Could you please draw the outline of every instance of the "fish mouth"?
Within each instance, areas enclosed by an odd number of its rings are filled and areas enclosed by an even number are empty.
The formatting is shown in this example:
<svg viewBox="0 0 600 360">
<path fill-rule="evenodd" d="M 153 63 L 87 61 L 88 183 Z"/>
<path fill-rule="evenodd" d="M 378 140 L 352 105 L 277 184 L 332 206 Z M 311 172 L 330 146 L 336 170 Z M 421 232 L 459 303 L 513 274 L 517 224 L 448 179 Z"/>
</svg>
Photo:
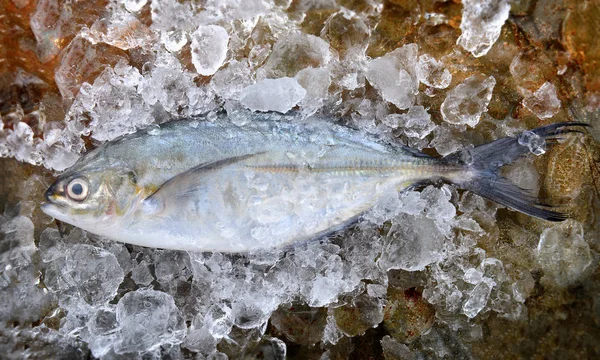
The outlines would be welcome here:
<svg viewBox="0 0 600 360">
<path fill-rule="evenodd" d="M 61 211 L 63 207 L 57 204 L 50 202 L 45 202 L 40 205 L 40 209 L 45 213 L 50 216 L 56 219 L 60 220 L 64 217 L 64 213 Z"/>
</svg>

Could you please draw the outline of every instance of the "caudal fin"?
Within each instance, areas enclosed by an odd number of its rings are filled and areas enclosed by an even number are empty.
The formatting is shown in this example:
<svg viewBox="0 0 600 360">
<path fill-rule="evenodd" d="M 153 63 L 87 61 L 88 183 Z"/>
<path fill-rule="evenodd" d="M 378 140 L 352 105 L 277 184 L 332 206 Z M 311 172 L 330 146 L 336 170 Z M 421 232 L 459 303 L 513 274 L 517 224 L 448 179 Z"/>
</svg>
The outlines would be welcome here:
<svg viewBox="0 0 600 360">
<path fill-rule="evenodd" d="M 589 124 L 573 122 L 569 123 L 558 123 L 542 127 L 524 133 L 516 137 L 507 137 L 470 149 L 465 149 L 449 155 L 443 159 L 449 164 L 461 164 L 467 166 L 473 176 L 462 182 L 455 183 L 459 186 L 496 202 L 529 215 L 551 221 L 561 221 L 566 219 L 569 215 L 553 210 L 551 206 L 540 203 L 536 196 L 514 184 L 499 174 L 501 166 L 511 163 L 532 151 L 524 142 L 524 137 L 528 136 L 545 140 L 546 146 L 550 146 L 563 138 L 563 134 L 574 133 L 581 133 L 583 128 Z"/>
</svg>

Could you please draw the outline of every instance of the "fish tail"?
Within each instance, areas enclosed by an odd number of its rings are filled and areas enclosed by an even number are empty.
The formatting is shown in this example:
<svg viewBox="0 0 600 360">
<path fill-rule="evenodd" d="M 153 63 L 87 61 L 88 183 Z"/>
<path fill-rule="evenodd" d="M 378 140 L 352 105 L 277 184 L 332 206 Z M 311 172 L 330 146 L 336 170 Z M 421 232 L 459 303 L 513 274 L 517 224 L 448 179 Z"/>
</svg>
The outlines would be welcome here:
<svg viewBox="0 0 600 360">
<path fill-rule="evenodd" d="M 499 174 L 501 167 L 511 163 L 531 152 L 530 148 L 526 145 L 525 137 L 546 141 L 540 143 L 542 147 L 551 146 L 561 140 L 565 134 L 574 133 L 582 133 L 583 128 L 590 125 L 585 123 L 575 122 L 563 122 L 549 125 L 525 132 L 515 137 L 507 137 L 470 149 L 464 149 L 449 155 L 442 159 L 443 163 L 454 166 L 461 165 L 466 167 L 466 176 L 457 176 L 449 180 L 458 186 L 503 205 L 532 216 L 551 221 L 562 221 L 568 218 L 567 214 L 554 210 L 552 206 L 540 202 L 538 198 L 528 190 L 521 188 Z"/>
</svg>

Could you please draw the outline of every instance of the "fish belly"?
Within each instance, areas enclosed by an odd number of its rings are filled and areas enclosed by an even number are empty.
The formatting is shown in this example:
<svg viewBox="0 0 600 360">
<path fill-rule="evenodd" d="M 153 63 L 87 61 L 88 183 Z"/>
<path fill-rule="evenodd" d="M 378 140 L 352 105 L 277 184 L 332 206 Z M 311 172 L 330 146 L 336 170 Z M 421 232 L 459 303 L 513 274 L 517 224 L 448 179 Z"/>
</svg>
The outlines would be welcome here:
<svg viewBox="0 0 600 360">
<path fill-rule="evenodd" d="M 150 225 L 142 227 L 144 245 L 185 250 L 239 252 L 265 248 L 281 247 L 298 241 L 307 240 L 331 229 L 338 228 L 366 211 L 383 197 L 397 194 L 398 188 L 410 180 L 405 176 L 383 172 L 367 174 L 363 171 L 333 170 L 326 171 L 275 167 L 249 167 L 243 163 L 206 173 L 201 185 L 183 201 L 161 213 L 144 218 L 138 223 Z"/>
</svg>

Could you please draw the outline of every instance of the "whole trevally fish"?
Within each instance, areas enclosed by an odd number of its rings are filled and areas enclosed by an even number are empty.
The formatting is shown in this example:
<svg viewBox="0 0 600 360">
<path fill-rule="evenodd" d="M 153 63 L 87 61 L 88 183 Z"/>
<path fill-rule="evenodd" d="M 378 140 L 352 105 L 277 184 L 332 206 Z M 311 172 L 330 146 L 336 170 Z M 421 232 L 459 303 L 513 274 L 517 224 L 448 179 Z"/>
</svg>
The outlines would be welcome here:
<svg viewBox="0 0 600 360">
<path fill-rule="evenodd" d="M 536 198 L 498 174 L 499 168 L 530 152 L 529 147 L 519 144 L 519 137 L 509 137 L 440 158 L 428 156 L 417 151 L 380 140 L 358 131 L 317 119 L 298 120 L 298 117 L 248 113 L 252 121 L 243 126 L 234 125 L 223 116 L 214 123 L 196 118 L 175 121 L 114 139 L 86 154 L 73 166 L 62 174 L 47 191 L 42 209 L 48 215 L 96 234 L 127 243 L 158 248 L 200 251 L 243 252 L 256 249 L 278 247 L 321 236 L 346 226 L 386 196 L 395 196 L 399 190 L 428 181 L 445 181 L 527 214 L 551 221 L 561 221 L 567 216 L 537 202 Z M 582 123 L 559 123 L 533 130 L 527 134 L 553 143 L 565 133 L 577 131 Z"/>
</svg>

